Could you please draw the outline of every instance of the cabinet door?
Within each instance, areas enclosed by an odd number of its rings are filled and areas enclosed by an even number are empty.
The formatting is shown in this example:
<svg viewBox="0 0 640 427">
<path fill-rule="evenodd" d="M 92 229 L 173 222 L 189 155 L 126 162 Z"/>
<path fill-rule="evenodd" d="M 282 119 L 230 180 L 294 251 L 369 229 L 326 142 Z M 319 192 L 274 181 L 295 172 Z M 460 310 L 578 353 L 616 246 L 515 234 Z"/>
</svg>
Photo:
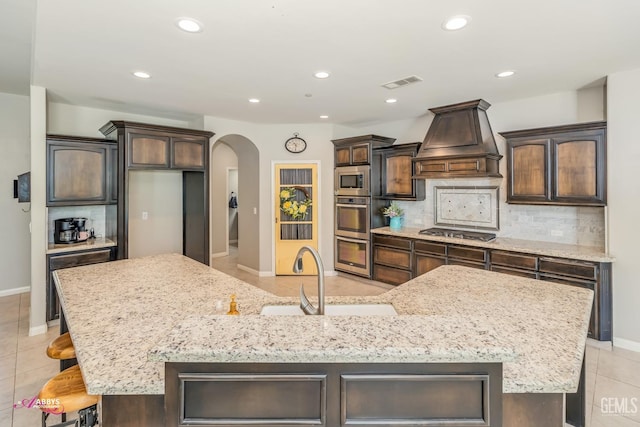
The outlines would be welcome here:
<svg viewBox="0 0 640 427">
<path fill-rule="evenodd" d="M 369 153 L 371 145 L 369 142 L 364 144 L 359 144 L 351 146 L 351 164 L 355 165 L 362 164 L 369 164 L 370 162 Z"/>
<path fill-rule="evenodd" d="M 428 272 L 438 267 L 446 264 L 446 261 L 444 257 L 437 256 L 419 253 L 415 253 L 414 257 L 415 273 L 416 277 Z"/>
<path fill-rule="evenodd" d="M 190 169 L 203 170 L 205 162 L 205 142 L 202 140 L 179 138 L 174 137 L 172 140 L 172 167 L 179 169 Z"/>
<path fill-rule="evenodd" d="M 131 168 L 151 168 L 155 169 L 162 168 L 170 168 L 170 138 L 167 136 L 161 136 L 149 134 L 145 134 L 130 132 L 128 135 L 128 166 Z"/>
<path fill-rule="evenodd" d="M 408 281 L 412 279 L 411 271 L 405 270 L 377 264 L 374 264 L 373 273 L 373 279 L 377 281 L 394 285 L 399 285 Z"/>
<path fill-rule="evenodd" d="M 606 201 L 605 196 L 605 187 L 604 130 L 581 132 L 553 139 L 554 146 L 553 157 L 555 183 L 552 196 L 553 200 L 570 204 L 583 204 L 604 205 Z"/>
<path fill-rule="evenodd" d="M 73 142 L 47 142 L 47 206 L 105 204 L 108 198 L 107 189 L 107 170 L 108 146 L 104 144 Z"/>
<path fill-rule="evenodd" d="M 550 139 L 532 139 L 517 142 L 509 141 L 507 145 L 508 177 L 508 187 L 507 202 L 512 203 L 525 202 L 542 203 L 550 201 L 551 196 Z"/>
<path fill-rule="evenodd" d="M 350 147 L 335 148 L 335 166 L 347 166 L 351 164 L 351 152 Z"/>
</svg>

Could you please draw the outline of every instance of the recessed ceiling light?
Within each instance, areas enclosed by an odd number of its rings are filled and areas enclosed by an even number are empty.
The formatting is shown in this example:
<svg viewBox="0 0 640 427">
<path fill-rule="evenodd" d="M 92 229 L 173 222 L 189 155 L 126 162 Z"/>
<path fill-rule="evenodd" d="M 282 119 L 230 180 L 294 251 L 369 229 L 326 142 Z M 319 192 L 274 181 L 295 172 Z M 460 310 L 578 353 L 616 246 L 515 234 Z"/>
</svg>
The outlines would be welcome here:
<svg viewBox="0 0 640 427">
<path fill-rule="evenodd" d="M 328 72 L 324 71 L 319 71 L 315 73 L 314 76 L 319 79 L 325 79 L 329 77 L 330 75 Z"/>
<path fill-rule="evenodd" d="M 249 101 L 251 103 L 259 103 L 260 101 L 260 99 L 254 98 L 250 98 Z"/>
<path fill-rule="evenodd" d="M 442 28 L 446 30 L 453 31 L 461 29 L 465 27 L 471 20 L 471 16 L 462 15 L 459 15 L 448 18 L 442 25 Z"/>
<path fill-rule="evenodd" d="M 499 78 L 503 78 L 512 76 L 516 73 L 514 72 L 516 71 L 508 70 L 496 74 L 495 76 Z"/>
<path fill-rule="evenodd" d="M 133 72 L 134 77 L 135 76 L 142 79 L 147 79 L 151 78 L 151 75 L 149 73 L 142 71 L 137 71 Z"/>
<path fill-rule="evenodd" d="M 393 98 L 388 98 L 390 99 L 386 99 L 385 102 L 389 104 L 392 104 L 397 102 L 397 99 Z"/>
<path fill-rule="evenodd" d="M 321 115 L 320 118 L 323 119 L 327 119 L 330 117 L 327 115 Z"/>
<path fill-rule="evenodd" d="M 193 33 L 201 32 L 204 26 L 199 22 L 191 18 L 184 17 L 177 19 L 176 24 L 180 29 L 186 32 Z"/>
</svg>

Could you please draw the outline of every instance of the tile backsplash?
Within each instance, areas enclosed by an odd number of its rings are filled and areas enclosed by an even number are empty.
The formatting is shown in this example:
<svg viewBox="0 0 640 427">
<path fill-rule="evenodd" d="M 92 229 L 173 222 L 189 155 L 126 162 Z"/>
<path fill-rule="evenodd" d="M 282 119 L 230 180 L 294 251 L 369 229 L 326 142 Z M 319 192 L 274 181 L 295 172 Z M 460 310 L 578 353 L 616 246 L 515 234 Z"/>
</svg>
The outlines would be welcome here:
<svg viewBox="0 0 640 427">
<path fill-rule="evenodd" d="M 88 219 L 86 226 L 87 229 L 94 228 L 94 230 L 96 237 L 105 237 L 106 221 L 106 210 L 104 205 L 97 205 L 93 206 L 76 206 L 54 207 L 48 208 L 48 241 L 53 243 L 54 225 L 54 219 L 77 217 L 83 217 Z"/>
<path fill-rule="evenodd" d="M 550 206 L 506 204 L 506 189 L 501 179 L 488 178 L 472 180 L 426 180 L 426 200 L 417 202 L 397 202 L 405 211 L 404 225 L 408 227 L 428 228 L 434 226 L 435 212 L 435 187 L 444 186 L 500 186 L 499 220 L 500 228 L 495 233 L 500 237 L 592 246 L 605 248 L 605 208 L 597 207 Z"/>
</svg>

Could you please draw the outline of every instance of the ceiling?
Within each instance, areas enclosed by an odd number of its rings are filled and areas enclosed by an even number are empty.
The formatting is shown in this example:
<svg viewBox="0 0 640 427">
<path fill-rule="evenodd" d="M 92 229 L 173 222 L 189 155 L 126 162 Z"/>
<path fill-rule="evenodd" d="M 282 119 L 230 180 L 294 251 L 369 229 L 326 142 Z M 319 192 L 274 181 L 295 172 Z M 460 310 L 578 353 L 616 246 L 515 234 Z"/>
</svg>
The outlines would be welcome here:
<svg viewBox="0 0 640 427">
<path fill-rule="evenodd" d="M 49 99 L 67 103 L 180 118 L 206 115 L 262 123 L 337 123 L 354 126 L 420 116 L 432 107 L 479 98 L 494 103 L 544 94 L 579 89 L 618 71 L 640 68 L 639 2 L 631 0 L 542 0 L 525 2 L 509 0 L 398 1 L 366 0 L 192 0 L 170 1 L 146 0 L 39 0 L 35 9 L 34 0 L 0 0 L 3 9 L 0 50 L 3 60 L 0 66 L 0 91 L 27 94 L 30 75 L 33 84 L 47 88 Z M 466 29 L 445 32 L 441 26 L 446 18 L 460 13 L 473 18 Z M 185 15 L 204 23 L 204 31 L 192 35 L 179 30 L 174 21 Z M 420 76 L 424 81 L 389 91 L 380 85 L 412 75 Z M 148 71 L 153 77 L 145 81 L 131 76 L 134 70 Z M 498 80 L 494 74 L 509 69 L 517 71 L 513 77 Z M 323 81 L 312 76 L 318 70 L 330 71 L 331 76 Z M 247 102 L 252 96 L 261 100 L 257 105 Z M 396 104 L 384 103 L 390 97 L 398 99 Z M 33 21 L 36 27 L 30 44 Z"/>
</svg>

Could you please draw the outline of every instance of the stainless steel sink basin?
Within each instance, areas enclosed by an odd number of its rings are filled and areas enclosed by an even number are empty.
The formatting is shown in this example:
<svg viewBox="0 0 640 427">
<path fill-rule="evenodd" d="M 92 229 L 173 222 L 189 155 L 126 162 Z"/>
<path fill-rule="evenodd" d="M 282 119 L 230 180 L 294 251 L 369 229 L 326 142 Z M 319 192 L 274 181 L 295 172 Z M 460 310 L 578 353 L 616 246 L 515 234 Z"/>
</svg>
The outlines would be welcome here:
<svg viewBox="0 0 640 427">
<path fill-rule="evenodd" d="M 398 315 L 392 304 L 364 304 L 342 305 L 325 305 L 325 315 L 333 316 L 348 315 L 364 316 L 387 315 Z M 267 305 L 262 308 L 260 315 L 304 315 L 302 309 L 296 305 Z"/>
</svg>

